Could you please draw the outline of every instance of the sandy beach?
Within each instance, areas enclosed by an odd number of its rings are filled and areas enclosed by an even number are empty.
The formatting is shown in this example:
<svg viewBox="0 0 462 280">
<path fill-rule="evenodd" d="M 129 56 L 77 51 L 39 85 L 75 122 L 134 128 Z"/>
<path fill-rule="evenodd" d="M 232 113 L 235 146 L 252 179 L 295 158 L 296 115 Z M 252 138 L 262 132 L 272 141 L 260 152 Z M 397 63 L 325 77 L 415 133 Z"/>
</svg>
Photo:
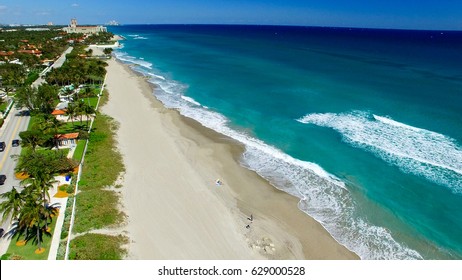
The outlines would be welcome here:
<svg viewBox="0 0 462 280">
<path fill-rule="evenodd" d="M 243 148 L 239 143 L 202 126 L 196 122 L 181 116 L 178 112 L 164 108 L 152 95 L 153 88 L 144 78 L 134 73 L 125 65 L 111 59 L 108 63 L 107 88 L 110 95 L 108 104 L 102 107 L 102 112 L 113 117 L 120 125 L 117 135 L 118 147 L 123 156 L 126 171 L 121 180 L 121 206 L 128 217 L 124 230 L 130 239 L 128 259 L 154 260 L 159 259 L 358 259 L 356 255 L 335 241 L 320 224 L 297 208 L 298 199 L 276 189 L 255 173 L 240 166 L 238 161 Z M 218 177 L 223 184 L 215 184 Z M 253 220 L 248 220 L 252 214 Z"/>
</svg>

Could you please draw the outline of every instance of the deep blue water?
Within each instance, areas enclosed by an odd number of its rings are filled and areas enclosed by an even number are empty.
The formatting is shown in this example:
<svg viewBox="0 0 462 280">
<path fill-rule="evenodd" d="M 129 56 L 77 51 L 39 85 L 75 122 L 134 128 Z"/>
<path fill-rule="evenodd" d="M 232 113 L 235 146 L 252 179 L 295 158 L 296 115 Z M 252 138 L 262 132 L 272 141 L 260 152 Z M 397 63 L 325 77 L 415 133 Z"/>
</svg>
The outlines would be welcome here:
<svg viewBox="0 0 462 280">
<path fill-rule="evenodd" d="M 115 55 L 121 60 L 133 64 L 135 69 L 151 77 L 151 82 L 159 87 L 153 94 L 167 107 L 178 109 L 183 115 L 196 119 L 206 126 L 238 140 L 247 146 L 240 162 L 271 181 L 275 186 L 300 198 L 299 208 L 321 222 L 334 238 L 365 259 L 405 259 L 409 258 L 440 259 L 462 259 L 462 32 L 419 31 L 267 26 L 171 25 L 111 26 L 110 30 L 127 38 Z"/>
</svg>

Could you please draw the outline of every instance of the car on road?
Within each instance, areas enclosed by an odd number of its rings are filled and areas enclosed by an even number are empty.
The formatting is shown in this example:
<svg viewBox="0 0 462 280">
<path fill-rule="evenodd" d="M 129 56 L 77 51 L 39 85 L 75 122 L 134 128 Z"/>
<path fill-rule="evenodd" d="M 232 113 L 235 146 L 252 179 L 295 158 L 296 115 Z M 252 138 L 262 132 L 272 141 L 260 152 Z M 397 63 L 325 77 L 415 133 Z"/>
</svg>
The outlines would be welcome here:
<svg viewBox="0 0 462 280">
<path fill-rule="evenodd" d="M 3 152 L 5 150 L 6 146 L 5 142 L 1 141 L 3 142 L 0 142 L 0 152 Z"/>
<path fill-rule="evenodd" d="M 15 147 L 19 146 L 20 142 L 20 140 L 19 139 L 16 139 L 12 140 L 12 146 Z"/>
<path fill-rule="evenodd" d="M 1 176 L 0 174 L 0 185 L 4 185 L 4 184 L 6 180 L 6 175 L 2 174 Z"/>
</svg>

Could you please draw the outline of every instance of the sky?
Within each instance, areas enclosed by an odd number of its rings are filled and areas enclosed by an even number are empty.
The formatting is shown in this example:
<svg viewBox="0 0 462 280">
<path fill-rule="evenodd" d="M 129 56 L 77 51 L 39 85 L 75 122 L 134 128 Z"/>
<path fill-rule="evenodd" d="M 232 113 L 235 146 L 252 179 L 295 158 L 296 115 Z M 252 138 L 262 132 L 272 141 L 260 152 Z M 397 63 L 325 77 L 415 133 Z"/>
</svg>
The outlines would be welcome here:
<svg viewBox="0 0 462 280">
<path fill-rule="evenodd" d="M 326 26 L 347 27 L 378 28 L 462 30 L 462 0 L 265 0 L 128 0 L 54 0 L 0 0 L 0 24 L 45 24 L 52 22 L 57 25 L 67 25 L 71 18 L 77 18 L 78 24 L 103 24 L 113 20 L 123 24 L 259 24 L 282 25 Z"/>
</svg>

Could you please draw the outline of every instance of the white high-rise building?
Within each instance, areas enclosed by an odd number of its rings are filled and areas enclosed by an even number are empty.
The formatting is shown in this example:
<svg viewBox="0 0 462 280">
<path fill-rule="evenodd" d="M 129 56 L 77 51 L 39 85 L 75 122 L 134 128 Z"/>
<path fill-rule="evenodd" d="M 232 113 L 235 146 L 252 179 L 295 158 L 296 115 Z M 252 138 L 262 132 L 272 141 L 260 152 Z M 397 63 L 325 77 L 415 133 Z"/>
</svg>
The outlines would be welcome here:
<svg viewBox="0 0 462 280">
<path fill-rule="evenodd" d="M 102 32 L 107 32 L 107 28 L 103 26 L 78 26 L 77 23 L 77 19 L 73 18 L 68 26 L 68 27 L 63 28 L 64 31 L 68 33 L 75 33 L 92 34 L 96 34 Z"/>
</svg>

